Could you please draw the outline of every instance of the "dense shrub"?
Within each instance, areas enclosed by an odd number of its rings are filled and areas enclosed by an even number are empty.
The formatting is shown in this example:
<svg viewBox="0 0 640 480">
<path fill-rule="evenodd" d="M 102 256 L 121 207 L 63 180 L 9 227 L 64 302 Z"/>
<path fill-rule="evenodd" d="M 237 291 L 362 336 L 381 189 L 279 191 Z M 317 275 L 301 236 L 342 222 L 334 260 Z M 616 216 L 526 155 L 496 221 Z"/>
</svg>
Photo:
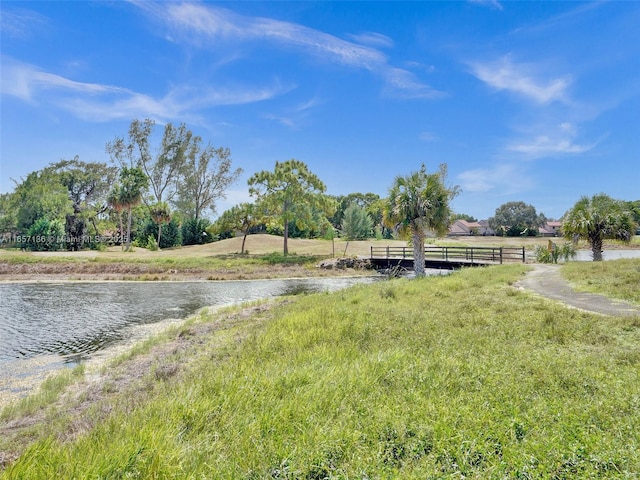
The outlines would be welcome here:
<svg viewBox="0 0 640 480">
<path fill-rule="evenodd" d="M 51 251 L 60 250 L 64 243 L 65 233 L 64 226 L 61 221 L 57 220 L 50 221 L 45 218 L 40 218 L 28 229 L 25 240 L 22 244 L 22 247 L 34 251 Z"/>
<path fill-rule="evenodd" d="M 194 219 L 185 220 L 182 226 L 182 245 L 195 245 L 209 243 L 215 240 L 207 233 L 207 229 L 211 223 L 206 219 Z"/>
<path fill-rule="evenodd" d="M 169 248 L 182 245 L 182 237 L 181 230 L 176 220 L 172 219 L 169 223 L 163 224 L 162 228 L 162 232 L 159 245 L 157 245 L 158 225 L 150 219 L 148 219 L 140 233 L 136 237 L 137 245 L 143 247 L 149 247 L 148 237 L 152 237 L 157 248 Z"/>
</svg>

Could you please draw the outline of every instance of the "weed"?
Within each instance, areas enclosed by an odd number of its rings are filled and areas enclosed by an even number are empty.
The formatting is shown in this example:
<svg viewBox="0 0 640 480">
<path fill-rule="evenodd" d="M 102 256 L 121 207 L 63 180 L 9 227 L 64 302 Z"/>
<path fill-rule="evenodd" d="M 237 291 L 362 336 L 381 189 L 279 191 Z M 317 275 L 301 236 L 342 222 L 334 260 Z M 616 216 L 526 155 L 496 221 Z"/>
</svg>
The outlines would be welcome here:
<svg viewBox="0 0 640 480">
<path fill-rule="evenodd" d="M 598 316 L 570 309 L 522 291 L 514 296 L 509 285 L 522 276 L 527 266 L 508 265 L 459 271 L 447 276 L 412 280 L 400 279 L 335 292 L 292 297 L 269 313 L 273 316 L 224 334 L 188 353 L 189 363 L 174 358 L 151 373 L 146 397 L 114 400 L 108 417 L 85 435 L 69 439 L 60 425 L 37 437 L 35 444 L 3 472 L 9 478 L 288 478 L 632 478 L 640 469 L 640 408 L 637 345 L 638 328 L 634 320 Z M 174 333 L 188 339 L 191 330 L 184 328 Z M 217 314 L 202 314 L 212 322 Z"/>
</svg>

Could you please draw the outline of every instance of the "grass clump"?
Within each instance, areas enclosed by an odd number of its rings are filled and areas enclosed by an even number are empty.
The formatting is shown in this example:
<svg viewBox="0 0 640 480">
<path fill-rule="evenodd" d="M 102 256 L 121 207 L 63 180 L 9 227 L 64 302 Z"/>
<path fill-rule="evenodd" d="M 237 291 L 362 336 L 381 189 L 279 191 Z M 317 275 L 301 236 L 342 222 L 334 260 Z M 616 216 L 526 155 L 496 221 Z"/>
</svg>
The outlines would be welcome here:
<svg viewBox="0 0 640 480">
<path fill-rule="evenodd" d="M 640 304 L 640 258 L 633 259 L 622 259 L 597 262 L 571 262 L 564 265 L 561 270 L 562 276 L 572 283 L 575 288 L 580 291 L 603 294 L 618 299 Z"/>
<path fill-rule="evenodd" d="M 114 408 L 106 420 L 87 433 L 70 441 L 42 438 L 5 471 L 6 478 L 403 478 L 629 478 L 640 469 L 640 359 L 632 348 L 640 339 L 640 326 L 628 320 L 591 315 L 521 292 L 511 286 L 527 268 L 519 264 L 460 271 L 448 276 L 409 280 L 403 279 L 358 286 L 340 292 L 302 296 L 272 310 L 272 318 L 253 329 L 242 341 L 226 345 L 223 352 L 211 348 L 186 373 L 159 379 L 149 400 Z"/>
<path fill-rule="evenodd" d="M 84 365 L 81 364 L 71 369 L 66 370 L 61 373 L 51 376 L 44 381 L 36 394 L 28 396 L 16 403 L 10 405 L 4 408 L 0 409 L 0 420 L 6 420 L 17 416 L 28 415 L 42 408 L 47 406 L 57 399 L 65 390 L 70 385 L 79 380 L 84 374 Z"/>
<path fill-rule="evenodd" d="M 283 265 L 314 265 L 318 262 L 320 258 L 325 258 L 312 255 L 302 255 L 292 254 L 286 255 L 276 252 L 258 256 L 257 259 L 267 264 L 272 265 L 280 264 Z"/>
</svg>

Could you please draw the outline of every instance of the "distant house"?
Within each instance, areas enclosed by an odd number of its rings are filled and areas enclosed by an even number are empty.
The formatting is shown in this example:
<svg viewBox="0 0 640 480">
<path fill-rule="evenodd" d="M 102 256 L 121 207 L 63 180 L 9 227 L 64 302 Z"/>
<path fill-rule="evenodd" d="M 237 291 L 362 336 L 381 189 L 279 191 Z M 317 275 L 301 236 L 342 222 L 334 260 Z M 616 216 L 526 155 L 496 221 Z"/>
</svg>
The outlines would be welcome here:
<svg viewBox="0 0 640 480">
<path fill-rule="evenodd" d="M 462 236 L 485 235 L 494 235 L 493 230 L 488 225 L 488 221 L 484 220 L 477 222 L 470 222 L 458 219 L 449 228 L 448 236 Z"/>
<path fill-rule="evenodd" d="M 561 229 L 562 223 L 558 221 L 547 221 L 543 226 L 539 227 L 539 235 L 547 237 L 556 237 L 561 236 Z"/>
<path fill-rule="evenodd" d="M 481 220 L 477 223 L 479 223 L 481 227 L 480 230 L 480 234 L 484 236 L 493 236 L 495 235 L 495 231 L 489 226 L 489 221 L 487 220 Z"/>
</svg>

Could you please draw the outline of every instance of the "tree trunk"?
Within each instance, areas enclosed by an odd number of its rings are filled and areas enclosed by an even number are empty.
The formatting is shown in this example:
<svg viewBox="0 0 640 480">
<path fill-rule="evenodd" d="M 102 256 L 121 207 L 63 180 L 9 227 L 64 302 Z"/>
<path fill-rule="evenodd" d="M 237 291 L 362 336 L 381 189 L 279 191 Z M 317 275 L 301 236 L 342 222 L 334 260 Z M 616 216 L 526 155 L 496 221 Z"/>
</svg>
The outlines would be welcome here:
<svg viewBox="0 0 640 480">
<path fill-rule="evenodd" d="M 283 236 L 284 234 L 284 241 L 283 252 L 284 256 L 288 256 L 288 232 L 289 228 L 288 225 L 289 221 L 288 216 L 288 202 L 285 200 L 283 211 L 284 225 Z"/>
<path fill-rule="evenodd" d="M 414 270 L 416 277 L 420 277 L 425 276 L 426 272 L 425 271 L 424 243 L 424 234 L 421 229 L 418 227 L 413 229 L 412 236 L 414 259 Z"/>
<path fill-rule="evenodd" d="M 127 244 L 126 250 L 129 251 L 131 250 L 131 236 L 132 216 L 132 207 L 129 207 L 128 212 L 128 220 L 126 244 Z"/>
<path fill-rule="evenodd" d="M 599 238 L 592 238 L 591 241 L 592 253 L 593 257 L 593 261 L 602 261 L 603 259 L 603 255 L 602 251 L 603 243 L 602 239 L 598 237 Z"/>
<path fill-rule="evenodd" d="M 285 220 L 284 229 L 284 245 L 283 252 L 286 257 L 288 254 L 288 221 Z"/>
<path fill-rule="evenodd" d="M 158 236 L 157 240 L 158 250 L 159 248 L 160 250 L 161 229 L 162 231 L 162 223 L 161 221 L 158 225 Z"/>
<path fill-rule="evenodd" d="M 118 211 L 120 228 L 120 236 L 119 240 L 121 245 L 121 250 L 124 251 L 124 238 L 123 240 L 124 230 L 122 216 L 122 211 Z"/>
<path fill-rule="evenodd" d="M 244 233 L 241 249 L 241 254 L 244 254 L 245 250 L 245 244 L 248 233 L 248 231 Z"/>
</svg>

